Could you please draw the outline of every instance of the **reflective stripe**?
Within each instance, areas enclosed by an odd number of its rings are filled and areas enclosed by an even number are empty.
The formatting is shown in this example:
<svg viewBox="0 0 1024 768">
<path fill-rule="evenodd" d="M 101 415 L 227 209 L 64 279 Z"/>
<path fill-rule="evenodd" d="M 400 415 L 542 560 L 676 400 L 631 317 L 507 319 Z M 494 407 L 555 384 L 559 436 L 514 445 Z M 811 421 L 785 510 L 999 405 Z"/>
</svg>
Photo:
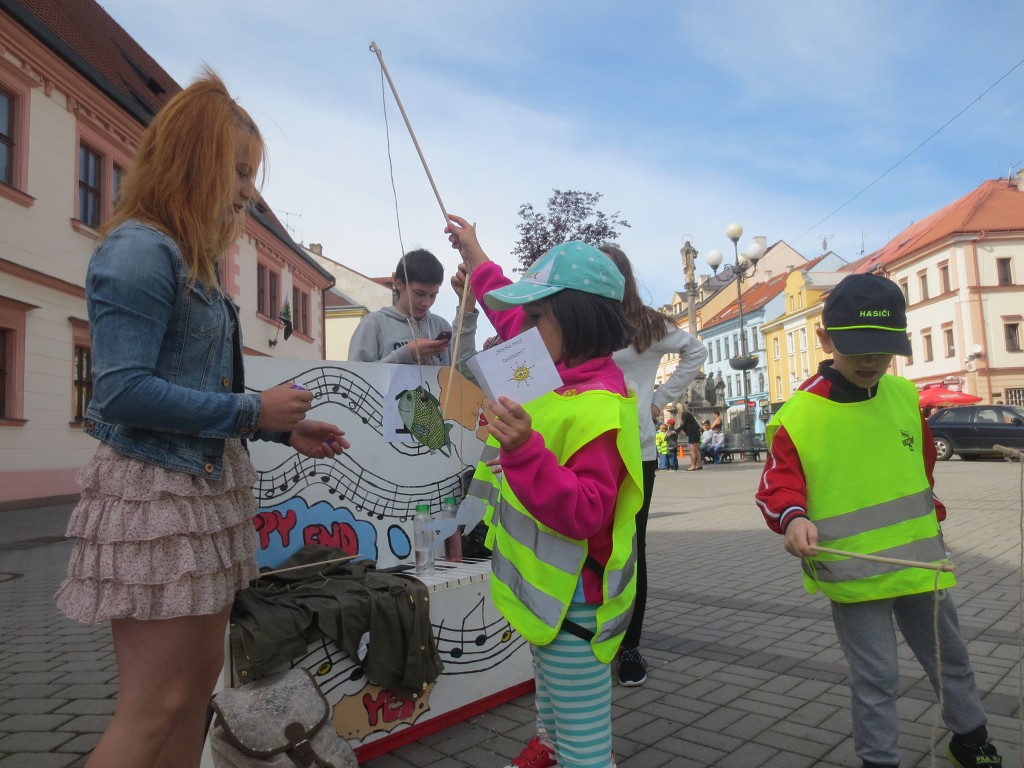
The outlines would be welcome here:
<svg viewBox="0 0 1024 768">
<path fill-rule="evenodd" d="M 813 564 L 817 580 L 824 582 L 852 581 L 904 570 L 907 566 L 849 558 L 837 560 L 822 560 L 815 557 Z M 932 562 L 943 561 L 947 559 L 942 536 L 938 535 L 930 538 L 918 540 L 888 550 L 872 553 L 880 556 L 924 562 Z"/>
<path fill-rule="evenodd" d="M 573 577 L 578 575 L 586 555 L 586 548 L 583 542 L 569 539 L 544 531 L 533 518 L 518 511 L 505 499 L 501 497 L 495 510 L 495 519 L 507 535 L 522 546 L 530 550 L 540 561 Z"/>
<path fill-rule="evenodd" d="M 610 640 L 616 636 L 624 633 L 627 629 L 632 616 L 632 609 L 614 617 L 609 621 L 602 623 L 600 634 L 596 636 L 597 642 L 602 642 Z"/>
<path fill-rule="evenodd" d="M 621 569 L 608 570 L 606 567 L 605 574 L 607 578 L 608 590 L 609 595 L 613 598 L 622 594 L 633 577 L 636 563 L 637 541 L 636 535 L 634 533 L 629 556 Z"/>
<path fill-rule="evenodd" d="M 929 488 L 917 493 L 832 517 L 814 520 L 821 542 L 833 541 L 880 529 L 931 513 L 934 507 L 933 491 Z"/>
<path fill-rule="evenodd" d="M 497 505 L 499 497 L 499 488 L 492 483 L 474 477 L 471 481 L 467 490 L 467 495 L 482 499 L 489 505 L 493 507 Z"/>
<path fill-rule="evenodd" d="M 545 593 L 532 585 L 519 571 L 513 562 L 506 558 L 496 544 L 492 552 L 492 575 L 508 586 L 529 611 L 550 628 L 557 628 L 561 625 L 563 605 L 561 601 Z"/>
</svg>

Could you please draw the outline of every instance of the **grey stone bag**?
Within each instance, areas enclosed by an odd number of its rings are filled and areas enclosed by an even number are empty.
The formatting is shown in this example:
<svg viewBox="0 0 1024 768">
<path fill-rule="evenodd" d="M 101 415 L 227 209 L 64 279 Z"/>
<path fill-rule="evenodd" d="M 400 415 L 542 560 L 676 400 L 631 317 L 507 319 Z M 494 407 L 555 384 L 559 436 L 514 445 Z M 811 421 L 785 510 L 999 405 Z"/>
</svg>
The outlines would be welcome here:
<svg viewBox="0 0 1024 768">
<path fill-rule="evenodd" d="M 330 718 L 330 706 L 314 680 L 305 669 L 288 669 L 237 688 L 221 690 L 212 698 L 211 707 L 216 716 L 211 738 L 211 746 L 214 764 L 218 768 L 356 768 L 357 760 L 351 746 L 338 735 Z"/>
</svg>

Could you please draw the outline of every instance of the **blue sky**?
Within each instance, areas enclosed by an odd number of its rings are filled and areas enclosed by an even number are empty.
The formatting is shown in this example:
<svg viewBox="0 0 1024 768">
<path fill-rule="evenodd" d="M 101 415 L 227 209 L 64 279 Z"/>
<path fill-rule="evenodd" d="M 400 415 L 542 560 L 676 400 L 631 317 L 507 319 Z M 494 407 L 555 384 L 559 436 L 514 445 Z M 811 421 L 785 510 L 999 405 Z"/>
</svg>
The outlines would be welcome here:
<svg viewBox="0 0 1024 768">
<path fill-rule="evenodd" d="M 903 228 L 991 179 L 1024 166 L 1024 67 L 1018 39 L 1024 26 L 1024 4 L 1016 0 L 869 0 L 658 2 L 525 0 L 480 2 L 253 0 L 242 5 L 216 0 L 100 0 L 105 9 L 183 86 L 207 62 L 262 127 L 272 156 L 263 195 L 299 241 L 323 243 L 325 254 L 372 277 L 390 273 L 401 254 L 382 100 L 380 67 L 368 44 L 378 43 L 448 211 L 477 222 L 482 243 L 492 258 L 511 268 L 519 205 L 528 202 L 542 210 L 553 189 L 601 192 L 600 208 L 631 223 L 618 240 L 631 258 L 654 306 L 667 303 L 684 282 L 679 253 L 682 236 L 689 236 L 701 255 L 714 248 L 732 253 L 724 228 L 734 219 L 745 226 L 740 248 L 754 235 L 785 241 L 809 258 L 819 254 L 822 240 L 849 262 L 884 245 Z M 441 232 L 445 223 L 392 97 L 387 91 L 391 152 L 404 247 L 429 247 L 452 269 L 458 261 Z M 821 223 L 1010 71 L 1009 75 L 914 154 L 830 218 Z M 437 307 L 445 315 L 454 304 L 445 294 Z"/>
</svg>

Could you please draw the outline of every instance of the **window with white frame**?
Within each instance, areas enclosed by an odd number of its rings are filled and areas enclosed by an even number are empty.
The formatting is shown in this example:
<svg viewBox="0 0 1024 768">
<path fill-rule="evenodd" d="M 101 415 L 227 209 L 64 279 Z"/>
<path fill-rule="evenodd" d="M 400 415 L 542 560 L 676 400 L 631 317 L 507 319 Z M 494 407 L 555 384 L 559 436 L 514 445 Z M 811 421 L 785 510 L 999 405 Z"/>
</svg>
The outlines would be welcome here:
<svg viewBox="0 0 1024 768">
<path fill-rule="evenodd" d="M 1001 257 L 996 260 L 997 276 L 997 285 L 1004 286 L 1013 285 L 1012 260 L 1007 257 Z"/>
<path fill-rule="evenodd" d="M 943 337 L 944 357 L 951 358 L 955 356 L 956 352 L 954 338 L 954 333 L 952 327 L 945 327 L 942 329 Z"/>
<path fill-rule="evenodd" d="M 1007 351 L 1018 352 L 1022 350 L 1021 343 L 1021 321 L 1019 318 L 1015 319 L 1009 319 L 1005 318 L 1003 323 L 1005 347 Z"/>
</svg>

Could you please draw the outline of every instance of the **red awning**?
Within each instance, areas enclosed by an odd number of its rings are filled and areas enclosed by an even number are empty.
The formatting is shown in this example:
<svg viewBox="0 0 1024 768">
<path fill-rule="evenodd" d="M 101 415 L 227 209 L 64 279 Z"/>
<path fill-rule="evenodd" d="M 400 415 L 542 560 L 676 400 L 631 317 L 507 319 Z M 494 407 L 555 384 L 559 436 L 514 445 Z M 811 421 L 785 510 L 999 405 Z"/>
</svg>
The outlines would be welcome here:
<svg viewBox="0 0 1024 768">
<path fill-rule="evenodd" d="M 920 407 L 930 407 L 942 405 L 958 405 L 978 403 L 982 401 L 981 397 L 964 392 L 954 391 L 942 386 L 928 388 L 919 392 L 919 403 Z"/>
</svg>

